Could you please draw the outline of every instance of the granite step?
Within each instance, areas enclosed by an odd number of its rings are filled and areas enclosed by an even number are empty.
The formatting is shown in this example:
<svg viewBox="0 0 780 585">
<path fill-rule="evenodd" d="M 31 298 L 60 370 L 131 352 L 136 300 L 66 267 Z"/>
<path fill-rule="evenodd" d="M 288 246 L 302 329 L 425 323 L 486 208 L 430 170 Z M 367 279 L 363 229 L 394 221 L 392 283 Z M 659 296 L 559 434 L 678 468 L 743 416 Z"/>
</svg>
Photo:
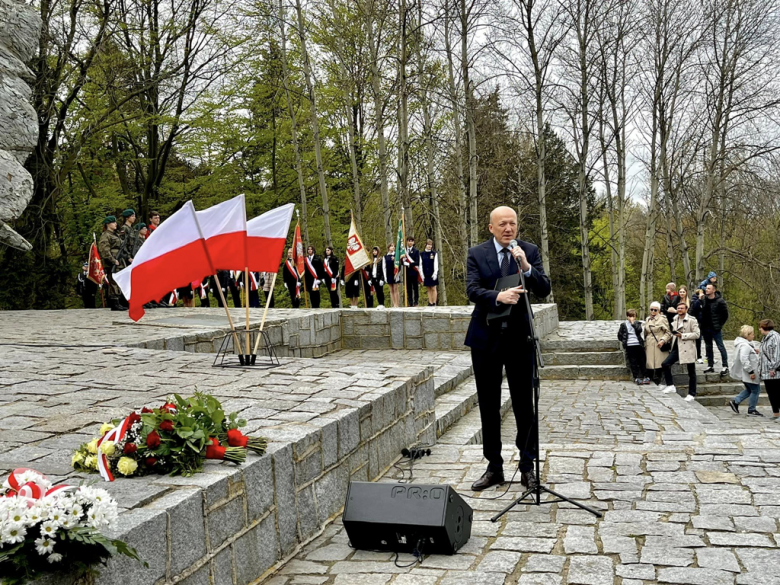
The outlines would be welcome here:
<svg viewBox="0 0 780 585">
<path fill-rule="evenodd" d="M 467 445 L 482 444 L 482 431 L 480 415 L 478 405 L 454 424 L 443 435 L 437 439 L 437 444 L 456 445 Z M 505 382 L 502 388 L 501 415 L 503 419 L 511 409 L 511 399 Z"/>
<path fill-rule="evenodd" d="M 435 404 L 435 423 L 437 439 L 447 432 L 451 427 L 475 408 L 478 401 L 477 397 L 476 384 L 472 376 L 453 389 L 436 397 Z"/>
<path fill-rule="evenodd" d="M 449 365 L 439 368 L 434 374 L 434 388 L 435 396 L 438 397 L 449 392 L 470 377 L 473 373 L 473 369 L 470 363 L 461 365 Z"/>
<path fill-rule="evenodd" d="M 545 339 L 541 341 L 541 347 L 543 352 L 559 351 L 576 352 L 592 352 L 615 351 L 622 351 L 622 345 L 616 338 L 614 339 Z"/>
<path fill-rule="evenodd" d="M 631 380 L 631 376 L 629 370 L 625 366 L 609 365 L 550 365 L 540 370 L 540 374 L 541 379 L 554 380 L 575 380 L 579 379 L 592 380 Z"/>
<path fill-rule="evenodd" d="M 559 365 L 608 365 L 625 366 L 625 357 L 623 351 L 589 351 L 585 352 L 579 351 L 575 352 L 565 351 L 555 351 L 553 352 L 543 352 L 543 358 L 546 365 L 554 366 Z"/>
</svg>

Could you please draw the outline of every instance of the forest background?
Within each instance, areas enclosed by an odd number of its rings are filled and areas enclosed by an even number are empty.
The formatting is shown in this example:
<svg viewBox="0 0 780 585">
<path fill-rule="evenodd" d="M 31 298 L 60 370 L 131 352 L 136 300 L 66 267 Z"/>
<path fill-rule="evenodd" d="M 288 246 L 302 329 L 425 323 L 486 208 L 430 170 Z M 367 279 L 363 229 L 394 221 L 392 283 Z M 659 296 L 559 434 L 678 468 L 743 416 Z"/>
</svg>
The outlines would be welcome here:
<svg viewBox="0 0 780 585">
<path fill-rule="evenodd" d="M 103 217 L 133 206 L 143 222 L 152 208 L 167 217 L 191 198 L 199 209 L 245 192 L 248 218 L 290 201 L 299 204 L 304 239 L 321 251 L 331 243 L 342 258 L 352 212 L 367 247 L 392 243 L 403 207 L 407 229 L 421 249 L 429 237 L 440 252 L 440 304 L 465 304 L 466 249 L 486 239 L 489 210 L 502 203 L 519 210 L 520 238 L 539 244 L 562 320 L 622 318 L 628 306 L 646 313 L 650 302 L 661 298 L 667 281 L 694 285 L 715 269 L 732 312 L 731 330 L 764 317 L 780 318 L 780 125 L 780 0 L 33 0 L 44 24 L 38 55 L 32 62 L 34 104 L 40 121 L 38 144 L 26 164 L 34 179 L 35 197 L 15 228 L 34 245 L 30 253 L 0 248 L 0 309 L 79 308 L 75 279 Z M 277 286 L 277 307 L 289 302 Z"/>
</svg>

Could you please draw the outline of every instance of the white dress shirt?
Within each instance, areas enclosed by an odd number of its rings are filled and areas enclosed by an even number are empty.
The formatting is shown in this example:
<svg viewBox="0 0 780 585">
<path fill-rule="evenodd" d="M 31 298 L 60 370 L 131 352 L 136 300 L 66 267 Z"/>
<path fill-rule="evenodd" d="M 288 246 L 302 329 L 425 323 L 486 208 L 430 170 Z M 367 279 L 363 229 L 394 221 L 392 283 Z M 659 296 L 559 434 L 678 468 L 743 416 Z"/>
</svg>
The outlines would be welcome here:
<svg viewBox="0 0 780 585">
<path fill-rule="evenodd" d="M 496 251 L 498 262 L 499 267 L 501 267 L 503 256 L 502 252 L 505 248 L 498 243 L 495 236 L 493 240 Z M 525 277 L 529 277 L 531 274 L 531 268 L 523 273 Z M 506 248 L 509 252 L 511 257 L 511 250 L 508 248 Z M 519 263 L 515 260 L 518 265 L 519 267 Z"/>
</svg>

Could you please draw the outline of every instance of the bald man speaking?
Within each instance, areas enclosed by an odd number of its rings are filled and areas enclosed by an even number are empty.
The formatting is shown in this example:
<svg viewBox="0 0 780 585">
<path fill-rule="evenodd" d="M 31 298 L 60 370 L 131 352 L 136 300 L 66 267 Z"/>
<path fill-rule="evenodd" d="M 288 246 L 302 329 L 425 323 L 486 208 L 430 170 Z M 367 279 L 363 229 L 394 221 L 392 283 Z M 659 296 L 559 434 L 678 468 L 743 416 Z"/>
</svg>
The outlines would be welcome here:
<svg viewBox="0 0 780 585">
<path fill-rule="evenodd" d="M 520 286 L 501 291 L 495 290 L 496 282 L 502 277 L 523 272 L 527 289 L 539 298 L 547 297 L 551 290 L 550 281 L 544 271 L 537 246 L 518 240 L 518 246 L 510 250 L 510 243 L 517 237 L 518 219 L 516 212 L 508 207 L 498 207 L 492 211 L 488 228 L 492 235 L 488 241 L 469 250 L 467 264 L 467 292 L 469 300 L 475 304 L 465 343 L 471 349 L 473 368 L 477 389 L 483 436 L 483 453 L 488 462 L 487 471 L 471 487 L 476 492 L 504 482 L 501 434 L 501 389 L 504 367 L 506 374 L 517 428 L 516 445 L 520 451 L 521 484 L 529 489 L 537 487 L 533 467 L 538 450 L 533 430 L 532 371 L 535 354 L 529 341 L 530 333 L 529 319 L 522 295 L 527 292 Z M 487 319 L 489 314 L 504 311 L 507 305 L 512 306 L 507 319 Z"/>
</svg>

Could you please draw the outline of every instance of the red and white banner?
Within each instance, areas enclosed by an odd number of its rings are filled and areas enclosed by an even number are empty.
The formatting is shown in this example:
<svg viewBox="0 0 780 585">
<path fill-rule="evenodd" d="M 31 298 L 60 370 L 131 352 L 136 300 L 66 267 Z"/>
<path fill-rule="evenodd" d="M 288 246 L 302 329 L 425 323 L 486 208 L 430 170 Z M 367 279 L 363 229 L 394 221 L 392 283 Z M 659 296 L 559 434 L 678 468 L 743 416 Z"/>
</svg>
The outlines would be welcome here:
<svg viewBox="0 0 780 585">
<path fill-rule="evenodd" d="M 106 278 L 103 266 L 93 234 L 93 242 L 90 247 L 88 272 L 87 277 L 96 284 L 101 285 Z"/>
<path fill-rule="evenodd" d="M 300 224 L 298 222 L 296 225 L 293 243 L 293 261 L 295 264 L 299 275 L 303 276 L 304 270 L 304 262 L 305 256 L 302 241 L 300 228 Z"/>
<path fill-rule="evenodd" d="M 369 259 L 361 239 L 356 229 L 354 218 L 352 218 L 346 249 L 346 256 L 344 273 L 346 280 L 351 274 L 369 264 Z"/>
<path fill-rule="evenodd" d="M 196 213 L 196 217 L 213 269 L 243 271 L 247 264 L 247 228 L 244 194 Z M 157 235 L 154 241 L 157 245 Z M 200 275 L 201 279 L 206 272 Z"/>
<path fill-rule="evenodd" d="M 247 232 L 247 239 L 248 267 L 251 272 L 277 272 L 282 258 L 291 220 L 295 205 L 291 203 L 271 210 L 247 222 L 246 226 Z"/>
<path fill-rule="evenodd" d="M 137 322 L 144 314 L 143 305 L 166 296 L 173 289 L 184 286 L 214 271 L 207 252 L 192 202 L 188 202 L 155 230 L 154 246 L 142 246 L 130 266 L 114 274 L 114 279 L 129 303 L 129 316 Z"/>
</svg>

